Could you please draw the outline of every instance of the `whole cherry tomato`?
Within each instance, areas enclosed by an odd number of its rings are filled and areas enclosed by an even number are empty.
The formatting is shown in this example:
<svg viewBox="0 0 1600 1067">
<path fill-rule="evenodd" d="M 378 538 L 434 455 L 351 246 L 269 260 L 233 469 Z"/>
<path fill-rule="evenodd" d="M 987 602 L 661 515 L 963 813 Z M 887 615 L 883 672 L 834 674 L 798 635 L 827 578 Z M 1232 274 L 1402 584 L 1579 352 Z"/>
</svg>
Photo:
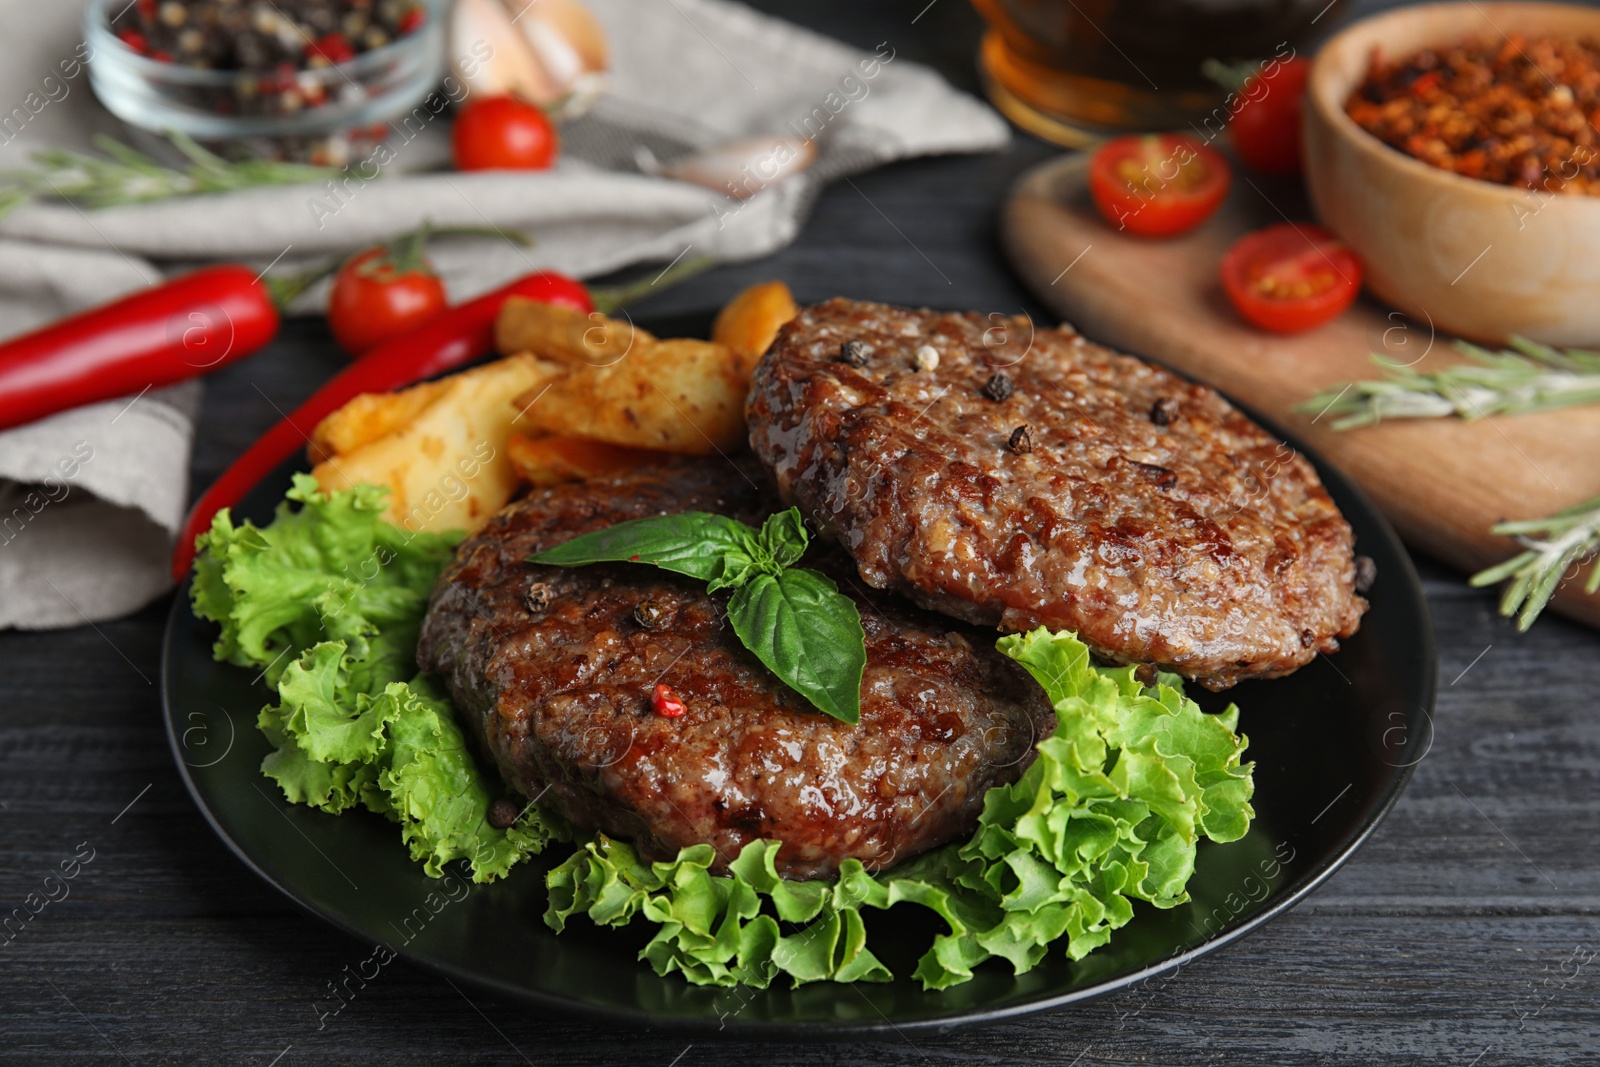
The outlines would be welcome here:
<svg viewBox="0 0 1600 1067">
<path fill-rule="evenodd" d="M 1263 173 L 1278 175 L 1298 174 L 1302 171 L 1301 128 L 1302 99 L 1310 65 L 1304 58 L 1295 57 L 1284 61 L 1269 60 L 1260 72 L 1247 79 L 1239 92 L 1243 101 L 1231 122 L 1232 140 L 1239 157 L 1251 168 Z"/>
<path fill-rule="evenodd" d="M 1107 221 L 1122 230 L 1142 236 L 1159 237 L 1175 235 L 1194 228 L 1215 212 L 1226 196 L 1232 179 L 1228 165 L 1220 154 L 1191 137 L 1174 134 L 1130 135 L 1114 138 L 1097 150 L 1089 165 L 1089 189 L 1096 206 Z"/>
<path fill-rule="evenodd" d="M 553 124 L 542 109 L 510 96 L 495 96 L 469 102 L 457 116 L 452 133 L 453 154 L 457 169 L 464 171 L 495 169 L 541 170 L 555 163 L 559 150 L 559 139 Z"/>
<path fill-rule="evenodd" d="M 398 245 L 372 248 L 354 255 L 337 271 L 330 291 L 328 318 L 336 342 L 351 355 L 360 355 L 376 345 L 417 328 L 443 311 L 448 303 L 445 288 L 421 252 L 426 233 L 421 230 Z"/>
<path fill-rule="evenodd" d="M 1266 331 L 1293 334 L 1319 326 L 1340 315 L 1358 296 L 1363 276 L 1362 264 L 1354 252 L 1333 233 L 1317 225 L 1282 223 L 1243 236 L 1230 248 L 1221 261 L 1221 281 L 1231 302 L 1246 320 Z"/>
</svg>

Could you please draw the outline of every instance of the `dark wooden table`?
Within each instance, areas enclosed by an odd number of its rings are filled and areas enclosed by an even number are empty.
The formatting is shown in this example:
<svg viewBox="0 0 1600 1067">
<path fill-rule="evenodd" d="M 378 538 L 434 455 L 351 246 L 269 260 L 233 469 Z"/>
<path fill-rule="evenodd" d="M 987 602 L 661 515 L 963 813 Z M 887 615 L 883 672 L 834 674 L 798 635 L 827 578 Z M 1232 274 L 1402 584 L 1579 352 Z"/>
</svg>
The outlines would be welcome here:
<svg viewBox="0 0 1600 1067">
<path fill-rule="evenodd" d="M 1441 658 L 1435 742 L 1396 809 L 1356 858 L 1295 912 L 1172 977 L 1075 1009 L 952 1037 L 813 1047 L 710 1043 L 539 1014 L 460 990 L 398 962 L 322 1027 L 313 1004 L 346 965 L 358 965 L 370 951 L 303 915 L 246 871 L 212 834 L 180 784 L 161 727 L 157 686 L 160 636 L 170 597 L 128 619 L 69 631 L 0 634 L 0 905 L 17 907 L 62 860 L 87 856 L 64 897 L 0 945 L 0 1061 L 20 1063 L 484 1063 L 668 1065 L 830 1063 L 1382 1063 L 1474 1065 L 1600 1062 L 1600 637 L 1551 617 L 1521 636 L 1495 616 L 1491 595 L 1468 589 L 1459 575 L 1421 559 Z M 803 301 L 832 295 L 1041 314 L 1005 268 L 992 237 L 993 212 L 1012 177 L 1053 150 L 1020 136 L 1005 153 L 899 164 L 828 189 L 796 245 L 765 261 L 719 269 L 636 309 L 642 314 L 710 307 L 756 278 L 784 278 Z M 275 418 L 255 386 L 286 408 L 342 363 L 320 322 L 292 322 L 270 350 L 211 379 L 193 467 L 196 484 L 206 483 Z M 762 5 L 868 48 L 883 40 L 971 88 L 975 17 L 960 0 L 910 2 L 867 6 L 838 1 Z"/>
</svg>

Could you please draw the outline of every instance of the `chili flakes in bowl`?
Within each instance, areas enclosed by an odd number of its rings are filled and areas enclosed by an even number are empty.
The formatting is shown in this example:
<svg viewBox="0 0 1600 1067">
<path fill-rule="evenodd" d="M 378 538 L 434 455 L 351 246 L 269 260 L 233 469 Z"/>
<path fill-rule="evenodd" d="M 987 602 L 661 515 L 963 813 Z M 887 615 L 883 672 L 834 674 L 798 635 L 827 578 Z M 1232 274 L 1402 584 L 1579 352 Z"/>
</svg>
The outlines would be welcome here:
<svg viewBox="0 0 1600 1067">
<path fill-rule="evenodd" d="M 1471 178 L 1571 195 L 1600 195 L 1600 41 L 1514 34 L 1497 42 L 1464 42 L 1448 48 L 1425 49 L 1400 60 L 1387 63 L 1375 49 L 1367 77 L 1345 103 L 1346 114 L 1362 128 L 1398 150 L 1438 168 Z"/>
</svg>

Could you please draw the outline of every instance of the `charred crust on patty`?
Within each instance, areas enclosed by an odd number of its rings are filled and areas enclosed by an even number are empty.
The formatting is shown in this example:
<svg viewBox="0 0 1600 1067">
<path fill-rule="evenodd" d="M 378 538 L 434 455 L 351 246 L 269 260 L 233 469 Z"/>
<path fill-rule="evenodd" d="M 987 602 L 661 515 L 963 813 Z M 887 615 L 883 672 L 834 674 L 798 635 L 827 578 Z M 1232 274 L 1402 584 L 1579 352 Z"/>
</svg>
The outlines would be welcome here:
<svg viewBox="0 0 1600 1067">
<path fill-rule="evenodd" d="M 1132 461 L 1137 468 L 1161 490 L 1170 490 L 1178 484 L 1178 474 L 1168 467 L 1137 461 Z"/>
</svg>

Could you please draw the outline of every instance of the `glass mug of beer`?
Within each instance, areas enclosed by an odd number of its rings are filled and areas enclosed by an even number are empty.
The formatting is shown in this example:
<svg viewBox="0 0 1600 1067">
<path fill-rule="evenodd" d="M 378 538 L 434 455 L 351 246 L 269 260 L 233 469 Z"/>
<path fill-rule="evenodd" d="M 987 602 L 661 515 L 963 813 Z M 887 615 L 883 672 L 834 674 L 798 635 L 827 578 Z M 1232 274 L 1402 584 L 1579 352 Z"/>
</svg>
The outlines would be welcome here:
<svg viewBox="0 0 1600 1067">
<path fill-rule="evenodd" d="M 1222 103 L 1226 90 L 1202 71 L 1207 59 L 1227 63 L 1292 56 L 1331 3 L 1327 0 L 972 0 L 989 25 L 980 51 L 980 65 L 989 98 L 1008 118 L 1027 131 L 1068 147 L 1081 147 L 1108 135 L 1135 130 L 1178 130 L 1201 122 Z"/>
</svg>

